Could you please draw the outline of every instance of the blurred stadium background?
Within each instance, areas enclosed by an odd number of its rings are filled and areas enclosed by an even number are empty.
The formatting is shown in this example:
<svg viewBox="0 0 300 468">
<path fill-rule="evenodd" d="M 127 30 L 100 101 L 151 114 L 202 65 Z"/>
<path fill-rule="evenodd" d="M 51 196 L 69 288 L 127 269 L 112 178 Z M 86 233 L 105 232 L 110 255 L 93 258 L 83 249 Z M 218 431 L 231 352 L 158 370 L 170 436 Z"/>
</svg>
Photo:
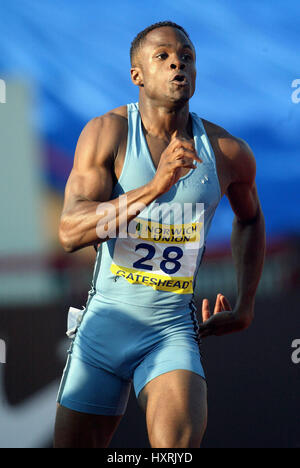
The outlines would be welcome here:
<svg viewBox="0 0 300 468">
<path fill-rule="evenodd" d="M 298 1 L 220 0 L 150 1 L 143 3 L 136 1 L 65 1 L 3 0 L 0 4 L 1 31 L 0 50 L 0 146 L 1 157 L 0 190 L 1 228 L 0 265 L 0 447 L 51 447 L 56 394 L 68 344 L 65 334 L 67 311 L 70 305 L 80 307 L 85 304 L 91 280 L 95 252 L 89 248 L 70 255 L 63 252 L 57 240 L 57 231 L 62 205 L 64 187 L 71 168 L 76 143 L 83 126 L 92 118 L 120 105 L 139 100 L 137 90 L 130 81 L 129 47 L 134 36 L 149 24 L 166 19 L 177 22 L 188 31 L 197 51 L 197 90 L 191 102 L 191 110 L 247 141 L 253 149 L 257 162 L 257 185 L 266 220 L 268 250 L 264 271 L 257 297 L 255 322 L 246 332 L 225 337 L 211 337 L 204 342 L 204 363 L 208 379 L 209 421 L 203 447 L 300 448 L 299 412 L 300 408 L 300 365 L 291 360 L 293 340 L 300 339 L 299 301 L 300 297 L 299 253 L 300 233 L 299 187 L 300 83 L 299 52 L 300 11 Z M 230 235 L 233 216 L 227 200 L 223 199 L 217 211 L 208 240 L 207 252 L 198 279 L 197 300 L 205 294 L 212 299 L 221 291 L 234 301 L 235 279 L 230 250 Z M 132 393 L 126 414 L 110 447 L 148 447 L 144 418 Z"/>
</svg>

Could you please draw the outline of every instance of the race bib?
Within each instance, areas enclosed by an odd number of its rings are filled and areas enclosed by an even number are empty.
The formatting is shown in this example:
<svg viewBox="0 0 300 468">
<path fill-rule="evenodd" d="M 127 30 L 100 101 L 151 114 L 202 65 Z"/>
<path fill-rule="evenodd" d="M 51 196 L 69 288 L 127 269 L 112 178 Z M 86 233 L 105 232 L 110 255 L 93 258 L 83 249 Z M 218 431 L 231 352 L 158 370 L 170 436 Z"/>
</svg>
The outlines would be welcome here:
<svg viewBox="0 0 300 468">
<path fill-rule="evenodd" d="M 117 238 L 111 268 L 111 272 L 116 276 L 121 276 L 130 283 L 136 283 L 151 287 L 155 289 L 178 294 L 193 294 L 193 282 L 199 250 L 203 244 L 203 222 L 199 222 L 180 224 L 165 224 L 141 218 L 135 218 L 130 224 L 131 229 L 126 238 Z"/>
</svg>

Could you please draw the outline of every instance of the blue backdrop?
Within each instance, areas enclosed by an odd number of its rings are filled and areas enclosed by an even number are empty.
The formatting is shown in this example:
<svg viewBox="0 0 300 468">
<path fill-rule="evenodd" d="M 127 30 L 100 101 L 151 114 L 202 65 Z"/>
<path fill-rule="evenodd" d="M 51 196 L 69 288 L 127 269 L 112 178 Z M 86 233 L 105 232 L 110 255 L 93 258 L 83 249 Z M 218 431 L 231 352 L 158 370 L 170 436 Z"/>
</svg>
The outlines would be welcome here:
<svg viewBox="0 0 300 468">
<path fill-rule="evenodd" d="M 201 116 L 222 126 L 235 135 L 246 139 L 252 148 L 257 160 L 257 184 L 266 220 L 268 236 L 300 232 L 300 212 L 298 204 L 298 188 L 300 184 L 299 146 L 300 114 L 300 93 L 292 86 L 293 80 L 300 79 L 299 56 L 300 7 L 298 0 L 283 1 L 277 0 L 208 0 L 187 0 L 183 1 L 167 0 L 142 2 L 135 0 L 105 2 L 92 0 L 84 2 L 80 0 L 66 1 L 2 0 L 0 4 L 1 31 L 0 52 L 0 78 L 18 78 L 28 83 L 34 95 L 33 122 L 44 142 L 45 152 L 44 169 L 47 182 L 62 193 L 71 166 L 76 143 L 81 130 L 88 120 L 122 104 L 138 100 L 138 91 L 130 81 L 129 47 L 132 39 L 138 32 L 154 22 L 165 20 L 175 21 L 186 28 L 196 48 L 198 77 L 196 93 L 191 102 L 191 109 Z M 221 242 L 231 231 L 232 214 L 228 202 L 223 200 L 218 210 L 210 238 Z"/>
</svg>

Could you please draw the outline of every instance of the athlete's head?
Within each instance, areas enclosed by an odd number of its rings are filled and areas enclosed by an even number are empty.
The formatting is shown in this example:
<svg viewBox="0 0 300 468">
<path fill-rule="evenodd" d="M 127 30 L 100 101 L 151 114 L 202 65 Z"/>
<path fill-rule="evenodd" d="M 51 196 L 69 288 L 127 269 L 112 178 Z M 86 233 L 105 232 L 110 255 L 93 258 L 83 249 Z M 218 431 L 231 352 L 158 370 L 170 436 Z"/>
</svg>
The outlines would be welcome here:
<svg viewBox="0 0 300 468">
<path fill-rule="evenodd" d="M 158 102 L 183 104 L 193 95 L 195 88 L 196 69 L 195 66 L 195 49 L 186 31 L 180 26 L 175 23 L 168 21 L 164 21 L 151 25 L 139 33 L 132 42 L 130 52 L 132 81 L 139 86 L 142 92 L 149 98 Z"/>
</svg>

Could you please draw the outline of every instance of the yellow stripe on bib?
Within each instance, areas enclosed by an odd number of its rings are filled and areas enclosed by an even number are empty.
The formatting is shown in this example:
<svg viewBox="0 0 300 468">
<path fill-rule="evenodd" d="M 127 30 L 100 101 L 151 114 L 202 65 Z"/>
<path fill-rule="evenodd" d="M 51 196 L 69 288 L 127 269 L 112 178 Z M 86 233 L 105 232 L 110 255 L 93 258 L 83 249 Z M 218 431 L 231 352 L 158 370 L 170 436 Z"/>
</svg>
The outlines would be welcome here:
<svg viewBox="0 0 300 468">
<path fill-rule="evenodd" d="M 193 277 L 173 277 L 165 275 L 152 274 L 137 270 L 126 267 L 119 266 L 115 264 L 111 264 L 110 268 L 112 273 L 117 276 L 120 276 L 127 280 L 128 282 L 142 284 L 146 286 L 151 286 L 153 289 L 158 290 L 166 291 L 178 294 L 189 294 L 193 293 Z"/>
</svg>

